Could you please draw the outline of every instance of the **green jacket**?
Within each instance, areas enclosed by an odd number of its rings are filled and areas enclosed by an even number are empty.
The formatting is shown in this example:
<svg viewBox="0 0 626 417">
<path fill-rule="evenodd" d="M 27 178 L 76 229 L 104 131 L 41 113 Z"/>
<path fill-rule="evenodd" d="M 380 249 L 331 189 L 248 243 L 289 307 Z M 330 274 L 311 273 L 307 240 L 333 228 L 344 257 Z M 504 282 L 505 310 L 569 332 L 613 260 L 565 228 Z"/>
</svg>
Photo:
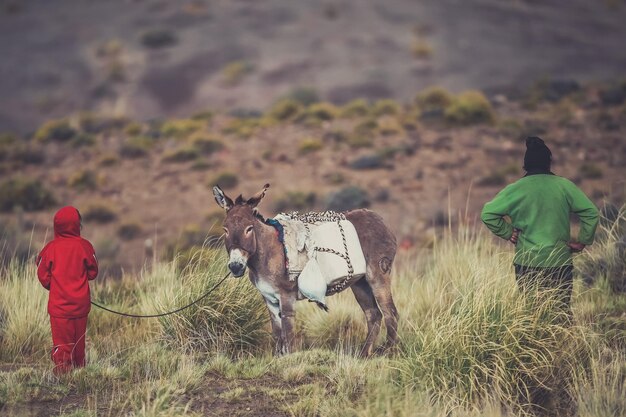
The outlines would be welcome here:
<svg viewBox="0 0 626 417">
<path fill-rule="evenodd" d="M 514 228 L 520 229 L 514 261 L 515 264 L 534 267 L 558 267 L 572 264 L 572 253 L 567 244 L 570 240 L 570 212 L 579 215 L 581 224 L 578 242 L 588 245 L 592 244 L 599 217 L 597 208 L 576 185 L 564 178 L 550 174 L 535 174 L 526 176 L 504 188 L 493 200 L 484 205 L 480 218 L 494 234 L 506 240 L 510 239 Z M 510 217 L 511 223 L 506 222 L 504 216 Z"/>
</svg>

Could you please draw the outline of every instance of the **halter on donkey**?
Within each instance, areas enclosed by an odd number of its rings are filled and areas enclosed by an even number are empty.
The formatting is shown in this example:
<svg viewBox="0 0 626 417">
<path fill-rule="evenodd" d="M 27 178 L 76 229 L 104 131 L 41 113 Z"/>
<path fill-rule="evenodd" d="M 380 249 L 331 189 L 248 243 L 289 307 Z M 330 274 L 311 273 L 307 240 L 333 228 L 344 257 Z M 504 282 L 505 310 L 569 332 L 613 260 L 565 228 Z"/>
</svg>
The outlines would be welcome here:
<svg viewBox="0 0 626 417">
<path fill-rule="evenodd" d="M 286 261 L 285 249 L 278 237 L 275 228 L 259 215 L 256 208 L 263 198 L 270 184 L 266 184 L 262 190 L 247 200 L 240 195 L 233 201 L 217 185 L 213 190 L 216 201 L 226 212 L 224 223 L 226 249 L 229 255 L 229 268 L 235 277 L 241 277 L 249 269 L 249 278 L 263 296 L 270 314 L 273 335 L 276 342 L 275 354 L 285 354 L 293 351 L 295 307 L 299 292 L 297 280 L 290 280 Z M 361 356 L 370 356 L 374 351 L 374 344 L 380 331 L 382 318 L 384 317 L 387 334 L 387 340 L 379 350 L 384 351 L 394 347 L 397 341 L 397 327 L 398 315 L 391 293 L 391 268 L 396 252 L 396 239 L 379 215 L 369 210 L 361 209 L 347 212 L 341 215 L 354 226 L 365 260 L 365 273 L 357 275 L 353 274 L 336 291 L 350 287 L 365 315 L 368 327 L 368 333 L 361 352 Z M 336 288 L 330 287 L 327 295 L 333 294 Z"/>
</svg>

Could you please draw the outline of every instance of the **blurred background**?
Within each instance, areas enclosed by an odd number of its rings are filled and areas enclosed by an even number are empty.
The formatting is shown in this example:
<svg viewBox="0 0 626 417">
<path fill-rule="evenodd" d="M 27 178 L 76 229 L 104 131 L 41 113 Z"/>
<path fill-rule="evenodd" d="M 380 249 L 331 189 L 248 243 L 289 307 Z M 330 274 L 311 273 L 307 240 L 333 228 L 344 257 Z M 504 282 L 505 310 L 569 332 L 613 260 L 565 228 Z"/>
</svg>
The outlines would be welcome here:
<svg viewBox="0 0 626 417">
<path fill-rule="evenodd" d="M 146 262 L 192 252 L 209 237 L 220 236 L 222 213 L 215 204 L 209 187 L 218 182 L 232 196 L 255 193 L 267 181 L 273 185 L 260 209 L 268 217 L 280 212 L 371 207 L 390 223 L 404 249 L 431 244 L 439 229 L 459 222 L 459 214 L 473 221 L 483 204 L 505 185 L 520 177 L 525 135 L 542 135 L 554 153 L 554 171 L 577 182 L 607 213 L 624 202 L 626 149 L 626 1 L 618 0 L 586 1 L 527 0 L 247 1 L 69 1 L 2 0 L 0 4 L 0 230 L 4 253 L 27 258 L 51 237 L 52 216 L 61 205 L 76 205 L 84 216 L 84 235 L 94 243 L 105 270 L 113 276 L 141 267 Z"/>
</svg>

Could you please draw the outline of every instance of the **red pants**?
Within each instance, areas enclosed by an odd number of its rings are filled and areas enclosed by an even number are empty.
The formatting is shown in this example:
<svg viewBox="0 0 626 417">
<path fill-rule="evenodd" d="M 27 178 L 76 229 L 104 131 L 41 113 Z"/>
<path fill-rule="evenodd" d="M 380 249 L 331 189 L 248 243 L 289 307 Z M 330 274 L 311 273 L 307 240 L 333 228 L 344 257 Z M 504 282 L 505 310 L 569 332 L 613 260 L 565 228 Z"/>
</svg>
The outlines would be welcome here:
<svg viewBox="0 0 626 417">
<path fill-rule="evenodd" d="M 85 343 L 87 320 L 87 316 L 79 318 L 59 318 L 50 316 L 51 327 L 53 346 L 51 357 L 55 365 L 53 372 L 57 375 L 63 374 L 68 372 L 74 367 L 81 367 L 85 366 Z"/>
</svg>

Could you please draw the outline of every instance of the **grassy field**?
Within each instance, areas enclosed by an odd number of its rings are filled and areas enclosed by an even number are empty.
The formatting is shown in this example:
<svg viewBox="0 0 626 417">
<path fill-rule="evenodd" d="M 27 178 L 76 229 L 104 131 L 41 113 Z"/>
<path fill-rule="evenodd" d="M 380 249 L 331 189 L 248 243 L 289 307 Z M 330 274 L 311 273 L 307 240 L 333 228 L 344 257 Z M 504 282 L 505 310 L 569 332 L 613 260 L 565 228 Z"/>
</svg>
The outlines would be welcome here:
<svg viewBox="0 0 626 417">
<path fill-rule="evenodd" d="M 479 416 L 546 415 L 617 416 L 626 414 L 626 294 L 615 291 L 625 279 L 624 251 L 625 210 L 616 223 L 604 225 L 593 248 L 576 258 L 577 271 L 590 285 L 577 278 L 573 303 L 574 325 L 553 309 L 550 294 L 519 295 L 512 271 L 512 248 L 498 244 L 477 225 L 467 225 L 454 232 L 447 230 L 428 247 L 402 256 L 395 265 L 394 294 L 401 316 L 401 346 L 394 355 L 364 360 L 355 357 L 366 333 L 363 315 L 349 291 L 331 298 L 328 314 L 303 301 L 298 309 L 299 352 L 285 357 L 273 358 L 265 308 L 260 296 L 247 279 L 230 279 L 201 303 L 178 314 L 158 319 L 140 320 L 123 318 L 95 309 L 89 317 L 88 366 L 58 380 L 51 374 L 49 325 L 46 310 L 47 293 L 39 286 L 32 263 L 25 265 L 12 262 L 0 274 L 0 415 L 120 416 L 233 415 L 266 416 Z M 203 249 L 181 270 L 173 264 L 154 264 L 139 275 L 93 283 L 93 298 L 113 308 L 143 314 L 170 309 L 198 297 L 225 274 L 224 249 Z"/>
</svg>

